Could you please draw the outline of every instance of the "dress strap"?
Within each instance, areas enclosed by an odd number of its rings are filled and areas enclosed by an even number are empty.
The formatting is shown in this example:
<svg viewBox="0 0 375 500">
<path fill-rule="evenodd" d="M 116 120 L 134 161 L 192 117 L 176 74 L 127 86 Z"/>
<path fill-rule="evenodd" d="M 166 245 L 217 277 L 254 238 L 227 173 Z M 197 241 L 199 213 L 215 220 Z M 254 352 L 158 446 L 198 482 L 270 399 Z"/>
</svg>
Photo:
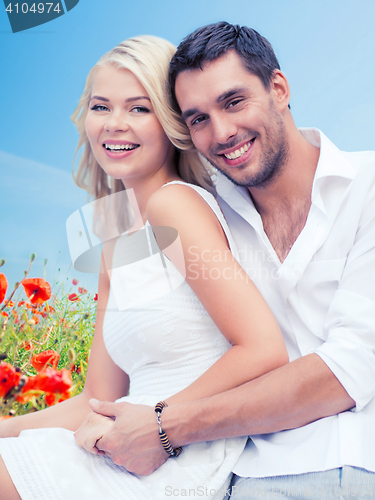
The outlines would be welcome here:
<svg viewBox="0 0 375 500">
<path fill-rule="evenodd" d="M 235 243 L 226 221 L 218 203 L 215 197 L 209 192 L 205 189 L 197 185 L 181 181 L 172 181 L 165 184 L 162 187 L 173 184 L 179 184 L 188 186 L 196 191 L 205 201 L 210 207 L 215 214 L 220 223 L 222 227 L 226 237 L 229 244 L 230 250 L 235 259 L 240 262 L 239 258 L 239 254 Z"/>
</svg>

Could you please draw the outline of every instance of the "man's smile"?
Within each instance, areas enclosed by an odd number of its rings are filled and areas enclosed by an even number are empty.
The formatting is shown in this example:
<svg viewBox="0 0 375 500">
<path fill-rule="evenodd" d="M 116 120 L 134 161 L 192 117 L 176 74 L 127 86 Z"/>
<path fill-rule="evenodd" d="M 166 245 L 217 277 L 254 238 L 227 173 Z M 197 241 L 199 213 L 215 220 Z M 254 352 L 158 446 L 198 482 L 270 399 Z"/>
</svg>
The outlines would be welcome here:
<svg viewBox="0 0 375 500">
<path fill-rule="evenodd" d="M 241 146 L 236 148 L 234 151 L 229 152 L 225 153 L 221 153 L 221 155 L 225 156 L 227 159 L 232 160 L 236 159 L 244 155 L 248 150 L 253 143 L 255 139 L 255 137 L 249 141 Z"/>
</svg>

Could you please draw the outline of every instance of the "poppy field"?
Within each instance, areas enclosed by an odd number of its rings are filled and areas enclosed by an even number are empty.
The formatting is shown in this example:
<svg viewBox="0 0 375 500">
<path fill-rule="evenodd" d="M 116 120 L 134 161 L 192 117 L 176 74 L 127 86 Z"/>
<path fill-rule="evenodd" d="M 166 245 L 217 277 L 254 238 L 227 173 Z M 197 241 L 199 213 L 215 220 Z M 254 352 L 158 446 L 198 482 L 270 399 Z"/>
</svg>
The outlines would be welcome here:
<svg viewBox="0 0 375 500">
<path fill-rule="evenodd" d="M 0 420 L 36 411 L 55 404 L 79 393 L 83 388 L 95 325 L 97 293 L 93 296 L 80 286 L 77 280 L 73 279 L 68 294 L 61 287 L 54 294 L 49 283 L 44 278 L 28 278 L 32 263 L 35 259 L 35 254 L 31 254 L 29 267 L 25 274 L 24 279 L 10 288 L 5 273 L 0 273 Z M 0 267 L 4 265 L 5 260 L 0 260 Z"/>
</svg>

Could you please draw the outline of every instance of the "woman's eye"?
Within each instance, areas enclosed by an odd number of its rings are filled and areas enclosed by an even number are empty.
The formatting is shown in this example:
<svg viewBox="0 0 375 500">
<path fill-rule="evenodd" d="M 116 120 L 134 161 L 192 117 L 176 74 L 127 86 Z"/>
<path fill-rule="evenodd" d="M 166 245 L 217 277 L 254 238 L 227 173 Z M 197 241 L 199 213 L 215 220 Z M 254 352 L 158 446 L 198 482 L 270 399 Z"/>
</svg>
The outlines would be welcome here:
<svg viewBox="0 0 375 500">
<path fill-rule="evenodd" d="M 108 110 L 107 106 L 103 105 L 101 105 L 97 104 L 93 106 L 89 109 L 96 111 L 96 110 L 99 111 L 104 111 Z"/>
<path fill-rule="evenodd" d="M 132 108 L 132 111 L 135 111 L 137 113 L 149 113 L 150 111 L 149 109 L 143 106 L 136 106 Z"/>
</svg>

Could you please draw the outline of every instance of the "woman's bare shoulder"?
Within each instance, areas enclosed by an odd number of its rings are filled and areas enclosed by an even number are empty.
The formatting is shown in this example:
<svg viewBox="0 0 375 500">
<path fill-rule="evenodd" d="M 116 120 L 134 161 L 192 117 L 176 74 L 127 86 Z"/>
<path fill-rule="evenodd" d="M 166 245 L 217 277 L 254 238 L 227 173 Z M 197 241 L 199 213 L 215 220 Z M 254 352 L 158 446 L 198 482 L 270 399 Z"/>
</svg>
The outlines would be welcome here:
<svg viewBox="0 0 375 500">
<path fill-rule="evenodd" d="M 191 185 L 175 183 L 177 184 L 169 184 L 159 189 L 151 195 L 148 202 L 147 209 L 147 216 L 151 225 L 164 224 L 175 222 L 179 222 L 183 225 L 185 223 L 190 224 L 198 222 L 203 225 L 212 223 L 216 226 L 220 224 L 213 210 L 205 198 L 194 189 Z M 211 193 L 205 192 L 210 197 L 212 196 L 212 202 L 217 203 Z"/>
</svg>

